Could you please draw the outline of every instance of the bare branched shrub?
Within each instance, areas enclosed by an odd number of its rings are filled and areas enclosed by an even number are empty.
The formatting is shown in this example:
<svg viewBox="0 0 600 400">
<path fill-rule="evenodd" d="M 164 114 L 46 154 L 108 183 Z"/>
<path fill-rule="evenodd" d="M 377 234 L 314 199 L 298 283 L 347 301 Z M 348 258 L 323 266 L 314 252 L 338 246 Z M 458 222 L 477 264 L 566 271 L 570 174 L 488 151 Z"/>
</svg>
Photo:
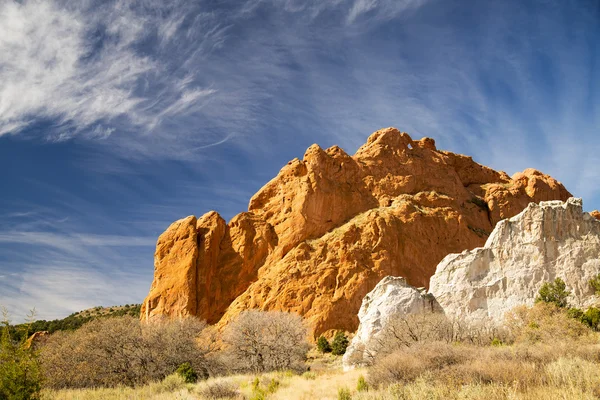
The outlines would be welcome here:
<svg viewBox="0 0 600 400">
<path fill-rule="evenodd" d="M 261 372 L 275 370 L 293 369 L 302 370 L 308 349 L 308 331 L 300 316 L 296 314 L 274 311 L 267 312 L 255 310 L 243 312 L 232 322 L 228 325 L 223 334 L 223 340 L 227 346 L 225 352 L 230 369 L 234 371 L 242 371 Z"/>
<path fill-rule="evenodd" d="M 181 363 L 189 362 L 198 374 L 205 377 L 210 369 L 206 359 L 209 349 L 199 346 L 196 339 L 205 327 L 204 323 L 192 318 L 179 321 L 161 321 L 150 324 L 143 324 L 136 318 L 127 316 L 116 318 L 94 320 L 73 332 L 58 332 L 52 335 L 41 349 L 41 358 L 47 380 L 47 385 L 54 388 L 91 387 L 125 385 L 133 386 L 163 379 L 174 372 Z"/>
<path fill-rule="evenodd" d="M 505 329 L 491 324 L 468 324 L 456 319 L 451 319 L 440 313 L 431 312 L 431 313 L 412 314 L 398 317 L 388 320 L 381 332 L 374 338 L 372 347 L 364 350 L 364 354 L 373 362 L 378 355 L 387 355 L 399 349 L 425 343 L 465 343 L 477 345 L 489 345 L 495 339 L 505 342 L 510 340 L 508 333 Z"/>
<path fill-rule="evenodd" d="M 207 384 L 206 386 L 199 390 L 199 393 L 203 399 L 217 400 L 218 399 L 232 399 L 239 398 L 240 394 L 237 388 L 233 383 L 224 381 L 218 381 Z"/>
</svg>

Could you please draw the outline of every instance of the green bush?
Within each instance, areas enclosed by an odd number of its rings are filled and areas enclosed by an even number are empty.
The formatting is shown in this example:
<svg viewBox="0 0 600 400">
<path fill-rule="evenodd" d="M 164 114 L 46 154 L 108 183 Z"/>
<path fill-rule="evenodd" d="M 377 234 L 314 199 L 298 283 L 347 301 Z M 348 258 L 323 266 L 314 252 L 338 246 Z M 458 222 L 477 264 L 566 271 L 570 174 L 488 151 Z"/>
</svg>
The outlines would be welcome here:
<svg viewBox="0 0 600 400">
<path fill-rule="evenodd" d="M 357 391 L 359 392 L 368 391 L 369 387 L 368 383 L 367 382 L 364 377 L 363 375 L 359 376 L 357 384 Z"/>
<path fill-rule="evenodd" d="M 331 352 L 332 350 L 331 346 L 329 342 L 324 336 L 320 336 L 317 341 L 317 347 L 320 352 L 323 353 Z"/>
<path fill-rule="evenodd" d="M 190 364 L 189 362 L 186 362 L 182 364 L 177 368 L 176 373 L 182 377 L 186 384 L 187 383 L 193 383 L 197 382 L 198 378 L 198 375 Z"/>
<path fill-rule="evenodd" d="M 566 290 L 566 285 L 564 281 L 560 278 L 556 278 L 553 282 L 547 282 L 543 284 L 538 293 L 539 293 L 535 301 L 538 302 L 552 303 L 556 305 L 561 308 L 567 307 L 567 297 L 569 296 L 570 292 Z"/>
<path fill-rule="evenodd" d="M 339 388 L 338 391 L 338 400 L 351 400 L 352 397 L 351 396 L 350 390 L 346 388 Z"/>
<path fill-rule="evenodd" d="M 589 307 L 580 317 L 581 322 L 587 325 L 591 328 L 596 331 L 600 331 L 600 309 L 595 307 Z"/>
<path fill-rule="evenodd" d="M 26 343 L 27 332 L 23 335 L 23 339 L 19 341 L 14 341 L 10 335 L 8 316 L 7 311 L 3 311 L 2 331 L 0 339 L 0 399 L 13 400 L 22 400 L 39 399 L 40 395 L 42 379 L 42 373 L 36 351 Z"/>
<path fill-rule="evenodd" d="M 346 336 L 342 331 L 338 331 L 335 336 L 331 346 L 332 348 L 332 354 L 335 355 L 343 355 L 346 351 L 349 342 Z"/>
<path fill-rule="evenodd" d="M 597 275 L 597 276 L 589 281 L 590 284 L 595 291 L 595 294 L 599 296 L 600 296 L 600 274 Z"/>
</svg>

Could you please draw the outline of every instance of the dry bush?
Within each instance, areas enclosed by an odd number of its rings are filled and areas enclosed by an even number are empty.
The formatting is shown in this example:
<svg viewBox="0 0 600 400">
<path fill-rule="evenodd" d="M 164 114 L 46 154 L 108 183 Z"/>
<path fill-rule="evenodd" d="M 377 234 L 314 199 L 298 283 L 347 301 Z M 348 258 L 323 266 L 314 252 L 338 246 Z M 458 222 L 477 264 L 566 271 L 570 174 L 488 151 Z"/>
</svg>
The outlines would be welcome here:
<svg viewBox="0 0 600 400">
<path fill-rule="evenodd" d="M 202 398 L 213 400 L 222 399 L 232 399 L 239 398 L 240 394 L 235 385 L 229 382 L 223 381 L 218 381 L 211 383 L 207 384 L 206 386 L 199 390 L 199 394 L 200 394 Z"/>
<path fill-rule="evenodd" d="M 596 340 L 597 336 L 586 326 L 576 319 L 569 317 L 565 309 L 558 307 L 553 303 L 538 302 L 532 307 L 520 306 L 507 313 L 506 318 L 506 325 L 516 342 L 533 343 L 556 343 L 565 342 L 590 343 Z"/>
<path fill-rule="evenodd" d="M 204 323 L 192 318 L 179 321 L 160 321 L 150 324 L 143 324 L 136 318 L 126 316 L 118 318 L 102 319 L 91 321 L 75 332 L 58 332 L 52 335 L 41 349 L 41 358 L 47 380 L 47 386 L 57 388 L 110 387 L 120 385 L 132 386 L 160 380 L 173 373 L 181 363 L 187 362 L 191 364 L 198 374 L 206 376 L 210 368 L 205 356 L 210 349 L 200 347 L 195 339 L 205 327 Z"/>
<path fill-rule="evenodd" d="M 427 343 L 399 350 L 377 361 L 369 370 L 369 383 L 376 387 L 384 387 L 394 383 L 410 383 L 425 375 L 429 374 L 438 382 L 453 387 L 459 387 L 465 385 L 490 384 L 510 384 L 519 387 L 526 387 L 543 383 L 545 378 L 543 369 L 540 364 L 533 361 L 527 355 L 511 352 L 491 347 L 480 347 L 472 345 L 454 345 L 442 343 Z"/>
<path fill-rule="evenodd" d="M 470 346 L 464 346 L 456 345 L 440 342 L 423 343 L 399 349 L 387 356 L 378 358 L 374 365 L 369 370 L 369 384 L 374 387 L 387 386 L 393 383 L 401 382 L 403 383 L 412 382 L 428 371 L 439 371 L 453 365 L 464 363 L 473 357 L 474 348 Z"/>
<path fill-rule="evenodd" d="M 369 383 L 375 387 L 386 387 L 395 383 L 410 384 L 422 378 L 430 380 L 432 385 L 440 385 L 458 389 L 466 386 L 507 385 L 520 393 L 536 387 L 561 387 L 587 393 L 600 393 L 600 371 L 598 363 L 598 345 L 580 347 L 573 343 L 557 346 L 540 343 L 496 347 L 492 346 L 452 345 L 441 343 L 424 343 L 401 349 L 385 357 L 379 358 L 369 370 Z"/>
<path fill-rule="evenodd" d="M 296 370 L 303 370 L 307 352 L 309 348 L 308 340 L 308 330 L 300 316 L 296 314 L 276 311 L 266 311 L 251 310 L 243 312 L 232 322 L 226 328 L 223 334 L 223 340 L 226 345 L 224 355 L 227 363 L 232 371 L 248 371 L 257 373 L 266 371 L 291 369 Z"/>
<path fill-rule="evenodd" d="M 491 384 L 510 385 L 522 389 L 545 383 L 545 377 L 539 366 L 534 363 L 530 363 L 517 360 L 502 359 L 496 360 L 481 357 L 451 367 L 443 371 L 438 378 L 441 381 L 453 386 Z"/>
<path fill-rule="evenodd" d="M 451 319 L 440 313 L 430 312 L 431 313 L 414 314 L 393 318 L 387 321 L 383 329 L 374 339 L 374 345 L 370 348 L 363 349 L 364 354 L 374 363 L 377 354 L 384 355 L 390 354 L 397 350 L 417 344 L 432 343 L 464 343 L 478 345 L 489 345 L 495 339 L 505 342 L 511 341 L 508 330 L 492 324 L 467 324 L 456 319 Z M 360 353 L 359 355 L 360 361 L 364 362 Z"/>
<path fill-rule="evenodd" d="M 600 369 L 598 364 L 577 358 L 559 358 L 559 359 L 547 365 L 545 369 L 549 380 L 555 387 L 562 387 L 579 388 L 585 391 L 591 392 L 600 396 Z"/>
</svg>

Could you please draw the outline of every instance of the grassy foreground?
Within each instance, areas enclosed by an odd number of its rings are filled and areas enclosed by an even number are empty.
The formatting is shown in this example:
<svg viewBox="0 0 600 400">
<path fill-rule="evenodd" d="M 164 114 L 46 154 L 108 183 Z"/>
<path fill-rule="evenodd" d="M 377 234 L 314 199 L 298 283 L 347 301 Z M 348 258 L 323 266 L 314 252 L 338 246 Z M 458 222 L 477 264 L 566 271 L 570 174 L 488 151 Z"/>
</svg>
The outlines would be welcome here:
<svg viewBox="0 0 600 400">
<path fill-rule="evenodd" d="M 273 399 L 337 399 L 341 400 L 380 399 L 483 399 L 487 400 L 506 399 L 600 399 L 600 349 L 598 345 L 587 348 L 583 356 L 560 354 L 553 360 L 549 359 L 539 364 L 539 357 L 546 357 L 550 348 L 532 349 L 530 353 L 499 363 L 505 353 L 521 354 L 522 349 L 507 347 L 482 352 L 482 359 L 455 365 L 451 368 L 419 371 L 415 377 L 403 382 L 398 382 L 375 389 L 367 384 L 359 385 L 362 376 L 369 382 L 376 382 L 378 372 L 370 367 L 343 372 L 339 358 L 329 357 L 313 360 L 312 371 L 299 374 L 288 372 L 274 372 L 257 375 L 248 374 L 213 378 L 194 384 L 185 384 L 179 376 L 173 374 L 162 381 L 135 388 L 126 387 L 78 390 L 43 391 L 43 399 L 73 400 L 78 399 L 182 399 L 246 399 L 250 400 Z M 484 360 L 490 356 L 492 351 L 501 358 Z"/>
</svg>

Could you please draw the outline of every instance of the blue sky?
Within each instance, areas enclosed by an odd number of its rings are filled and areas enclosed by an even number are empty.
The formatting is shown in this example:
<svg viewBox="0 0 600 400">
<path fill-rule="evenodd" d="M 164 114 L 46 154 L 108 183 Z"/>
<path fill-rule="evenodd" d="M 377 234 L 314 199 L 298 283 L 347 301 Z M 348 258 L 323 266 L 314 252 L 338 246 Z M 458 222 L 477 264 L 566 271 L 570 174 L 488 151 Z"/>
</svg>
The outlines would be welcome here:
<svg viewBox="0 0 600 400">
<path fill-rule="evenodd" d="M 289 160 L 301 156 L 312 142 L 327 148 L 336 143 L 352 154 L 374 130 L 392 125 L 416 137 L 435 137 L 439 148 L 471 155 L 479 162 L 510 174 L 532 166 L 557 178 L 591 210 L 600 207 L 600 1 L 591 1 L 342 0 L 324 1 L 110 1 L 0 1 L 0 287 L 0 301 L 18 321 L 34 306 L 40 319 L 58 318 L 91 306 L 142 302 L 152 281 L 155 238 L 174 220 L 215 209 L 228 219 L 246 208 L 249 198 Z"/>
</svg>

